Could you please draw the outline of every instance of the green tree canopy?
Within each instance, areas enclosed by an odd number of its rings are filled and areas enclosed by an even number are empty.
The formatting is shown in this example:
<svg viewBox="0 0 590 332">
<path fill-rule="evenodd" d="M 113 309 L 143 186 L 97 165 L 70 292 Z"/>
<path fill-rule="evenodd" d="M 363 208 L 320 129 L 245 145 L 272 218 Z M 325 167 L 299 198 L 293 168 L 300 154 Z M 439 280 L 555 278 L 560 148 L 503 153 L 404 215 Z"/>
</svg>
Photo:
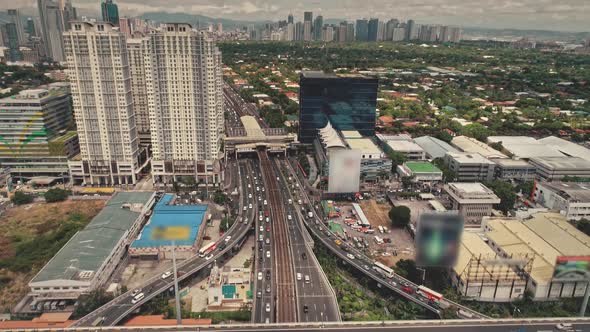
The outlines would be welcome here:
<svg viewBox="0 0 590 332">
<path fill-rule="evenodd" d="M 46 201 L 46 202 L 50 203 L 51 202 L 56 202 L 65 201 L 71 193 L 70 191 L 58 188 L 52 188 L 47 191 L 44 196 Z"/>
<path fill-rule="evenodd" d="M 514 204 L 516 203 L 516 198 L 517 198 L 516 194 L 515 189 L 510 183 L 502 181 L 496 180 L 491 182 L 485 183 L 501 200 L 497 207 L 499 209 L 505 213 L 514 208 Z"/>
<path fill-rule="evenodd" d="M 20 205 L 29 204 L 33 202 L 34 198 L 32 195 L 25 193 L 21 191 L 16 191 L 11 199 L 12 203 L 16 205 Z"/>
<path fill-rule="evenodd" d="M 418 269 L 416 268 L 416 264 L 414 260 L 408 259 L 400 259 L 396 264 L 394 268 L 396 273 L 409 280 L 417 284 L 420 280 L 420 275 Z"/>
<path fill-rule="evenodd" d="M 409 208 L 405 206 L 394 206 L 389 212 L 389 216 L 393 227 L 404 227 L 408 225 L 410 221 L 410 216 L 411 212 Z"/>
</svg>

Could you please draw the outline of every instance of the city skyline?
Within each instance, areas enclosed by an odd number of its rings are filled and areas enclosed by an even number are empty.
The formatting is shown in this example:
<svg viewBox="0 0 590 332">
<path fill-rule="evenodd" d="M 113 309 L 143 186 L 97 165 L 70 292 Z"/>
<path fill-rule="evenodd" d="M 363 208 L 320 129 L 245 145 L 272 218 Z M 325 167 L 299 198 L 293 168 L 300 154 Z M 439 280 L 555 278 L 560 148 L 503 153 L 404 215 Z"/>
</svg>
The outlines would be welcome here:
<svg viewBox="0 0 590 332">
<path fill-rule="evenodd" d="M 292 12 L 296 21 L 303 21 L 303 11 L 310 11 L 317 15 L 323 15 L 324 20 L 364 18 L 376 17 L 382 19 L 397 17 L 403 20 L 411 18 L 426 23 L 449 24 L 467 27 L 500 28 L 533 29 L 563 31 L 590 31 L 590 4 L 582 0 L 574 0 L 566 4 L 543 1 L 524 0 L 495 2 L 487 0 L 480 0 L 467 3 L 457 0 L 428 0 L 418 4 L 408 1 L 392 3 L 380 0 L 373 0 L 368 3 L 357 3 L 353 1 L 335 2 L 331 0 L 319 1 L 304 0 L 299 2 L 257 0 L 241 2 L 230 0 L 215 4 L 199 0 L 188 2 L 181 0 L 167 2 L 165 6 L 154 0 L 140 1 L 136 0 L 118 1 L 120 16 L 135 16 L 154 12 L 196 14 L 221 19 L 229 19 L 255 22 L 282 19 Z M 77 0 L 74 5 L 79 9 L 80 15 L 100 17 L 100 3 L 89 0 Z M 36 0 L 27 0 L 19 3 L 24 15 L 30 15 L 35 13 Z M 0 4 L 0 10 L 11 9 L 15 4 Z"/>
</svg>

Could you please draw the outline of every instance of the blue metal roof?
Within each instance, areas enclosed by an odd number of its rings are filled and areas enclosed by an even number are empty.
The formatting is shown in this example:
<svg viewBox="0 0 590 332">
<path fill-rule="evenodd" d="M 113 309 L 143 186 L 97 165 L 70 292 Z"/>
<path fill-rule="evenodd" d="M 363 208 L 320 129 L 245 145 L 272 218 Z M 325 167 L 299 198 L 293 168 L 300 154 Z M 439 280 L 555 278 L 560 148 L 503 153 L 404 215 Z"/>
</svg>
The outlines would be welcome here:
<svg viewBox="0 0 590 332">
<path fill-rule="evenodd" d="M 133 242 L 131 247 L 136 248 L 171 246 L 172 240 L 161 240 L 153 239 L 152 234 L 154 229 L 162 227 L 173 227 L 184 226 L 190 228 L 190 234 L 188 240 L 176 240 L 175 243 L 178 246 L 193 246 L 207 210 L 207 205 L 169 205 L 170 201 L 175 197 L 171 194 L 165 194 L 156 205 L 153 211 L 151 219 L 142 231 L 138 239 Z"/>
</svg>

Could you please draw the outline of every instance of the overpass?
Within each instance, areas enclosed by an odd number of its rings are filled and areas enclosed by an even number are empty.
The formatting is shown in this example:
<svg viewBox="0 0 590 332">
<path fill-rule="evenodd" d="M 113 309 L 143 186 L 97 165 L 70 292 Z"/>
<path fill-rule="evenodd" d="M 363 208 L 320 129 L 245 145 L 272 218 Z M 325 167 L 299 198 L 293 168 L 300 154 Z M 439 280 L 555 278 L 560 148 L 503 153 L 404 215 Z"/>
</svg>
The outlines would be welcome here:
<svg viewBox="0 0 590 332">
<path fill-rule="evenodd" d="M 255 117 L 247 115 L 239 117 L 243 126 L 228 128 L 227 135 L 224 139 L 224 152 L 226 159 L 229 154 L 233 154 L 236 159 L 239 153 L 255 153 L 257 149 L 264 147 L 269 152 L 280 152 L 285 153 L 291 144 L 296 141 L 296 135 L 288 132 L 283 128 L 261 128 Z"/>
<path fill-rule="evenodd" d="M 177 269 L 178 280 L 179 284 L 183 281 L 188 281 L 190 277 L 195 275 L 202 270 L 208 271 L 214 260 L 221 259 L 224 255 L 233 253 L 235 247 L 239 247 L 243 239 L 251 228 L 256 210 L 256 206 L 243 212 L 243 208 L 248 206 L 248 194 L 254 195 L 252 177 L 248 178 L 242 175 L 251 173 L 251 165 L 248 163 L 242 163 L 238 165 L 241 182 L 240 184 L 241 192 L 240 201 L 237 219 L 224 236 L 232 236 L 227 242 L 223 238 L 219 240 L 220 243 L 214 253 L 213 257 L 199 257 L 196 252 L 195 255 L 178 264 Z M 162 278 L 160 274 L 156 274 L 146 281 L 139 287 L 146 296 L 136 303 L 132 303 L 133 296 L 131 290 L 115 298 L 103 306 L 83 317 L 71 326 L 74 327 L 90 327 L 97 319 L 102 317 L 102 326 L 113 326 L 125 319 L 125 317 L 156 296 L 165 292 L 173 286 L 174 282 L 174 278 L 170 277 L 166 278 Z M 251 188 L 246 188 L 249 183 Z M 222 241 L 227 245 L 221 245 Z"/>
</svg>

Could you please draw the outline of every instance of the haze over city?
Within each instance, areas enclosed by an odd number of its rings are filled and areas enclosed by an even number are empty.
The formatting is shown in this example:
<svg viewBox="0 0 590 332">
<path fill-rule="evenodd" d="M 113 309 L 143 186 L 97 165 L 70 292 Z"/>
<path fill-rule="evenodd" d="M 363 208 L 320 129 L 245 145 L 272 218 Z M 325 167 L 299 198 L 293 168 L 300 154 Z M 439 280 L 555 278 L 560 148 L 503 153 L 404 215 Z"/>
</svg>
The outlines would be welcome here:
<svg viewBox="0 0 590 332">
<path fill-rule="evenodd" d="M 205 15 L 214 18 L 224 18 L 245 21 L 260 21 L 277 20 L 291 13 L 301 17 L 304 10 L 323 15 L 326 19 L 352 19 L 360 17 L 377 17 L 383 19 L 394 17 L 405 19 L 411 18 L 427 23 L 435 23 L 473 27 L 530 29 L 564 31 L 590 31 L 590 2 L 583 0 L 553 1 L 549 0 L 425 0 L 421 1 L 401 0 L 396 1 L 380 0 L 357 1 L 353 0 L 306 0 L 300 1 L 278 0 L 171 0 L 167 1 L 149 0 L 125 0 L 118 3 L 122 16 L 136 16 L 146 13 L 163 12 Z M 97 2 L 93 0 L 77 0 L 75 4 L 81 15 L 98 16 Z M 19 7 L 26 12 L 33 12 L 36 6 L 36 0 L 19 0 Z M 0 1 L 0 10 L 9 9 L 13 4 L 8 0 Z"/>
</svg>

